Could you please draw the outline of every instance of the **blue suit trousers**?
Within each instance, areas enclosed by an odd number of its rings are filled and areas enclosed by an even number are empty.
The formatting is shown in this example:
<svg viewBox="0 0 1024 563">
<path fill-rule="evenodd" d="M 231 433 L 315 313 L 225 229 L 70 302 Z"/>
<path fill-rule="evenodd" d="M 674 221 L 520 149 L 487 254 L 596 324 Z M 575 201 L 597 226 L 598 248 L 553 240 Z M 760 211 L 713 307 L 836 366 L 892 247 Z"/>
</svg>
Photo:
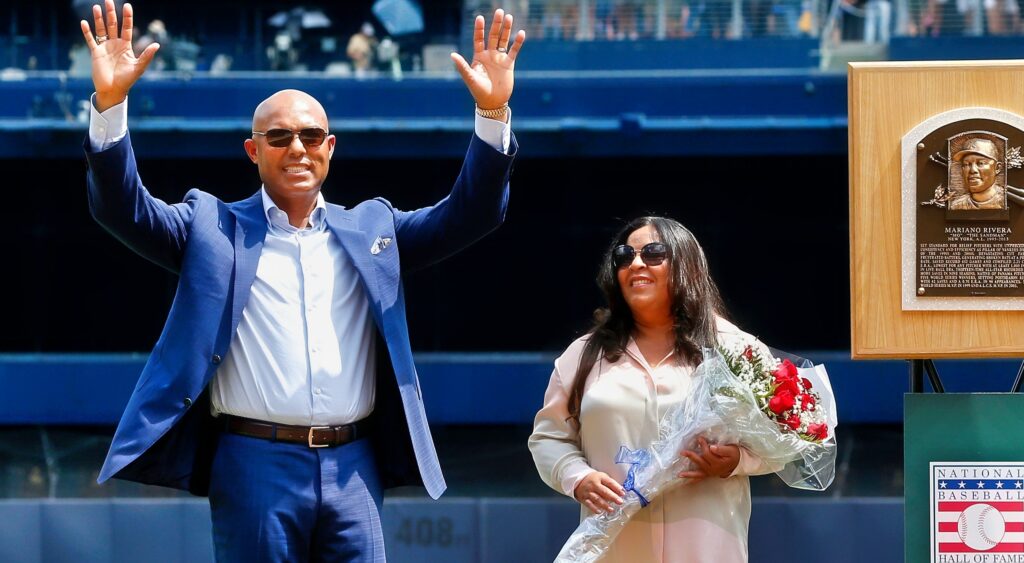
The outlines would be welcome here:
<svg viewBox="0 0 1024 563">
<path fill-rule="evenodd" d="M 385 561 L 383 536 L 380 519 L 382 488 L 369 439 L 361 439 L 345 445 L 328 448 L 316 448 L 225 433 L 221 435 L 213 462 L 209 494 L 216 560 L 221 563 L 336 561 L 367 563 Z"/>
</svg>

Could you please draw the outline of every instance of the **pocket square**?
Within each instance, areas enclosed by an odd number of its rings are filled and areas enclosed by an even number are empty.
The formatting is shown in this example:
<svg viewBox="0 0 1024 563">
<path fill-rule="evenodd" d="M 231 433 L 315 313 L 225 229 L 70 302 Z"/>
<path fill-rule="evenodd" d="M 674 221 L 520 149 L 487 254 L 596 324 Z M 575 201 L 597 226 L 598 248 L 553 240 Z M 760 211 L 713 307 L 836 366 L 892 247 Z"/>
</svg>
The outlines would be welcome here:
<svg viewBox="0 0 1024 563">
<path fill-rule="evenodd" d="M 370 248 L 371 255 L 376 255 L 383 251 L 392 241 L 392 238 L 388 237 L 382 237 L 378 236 L 374 241 Z"/>
</svg>

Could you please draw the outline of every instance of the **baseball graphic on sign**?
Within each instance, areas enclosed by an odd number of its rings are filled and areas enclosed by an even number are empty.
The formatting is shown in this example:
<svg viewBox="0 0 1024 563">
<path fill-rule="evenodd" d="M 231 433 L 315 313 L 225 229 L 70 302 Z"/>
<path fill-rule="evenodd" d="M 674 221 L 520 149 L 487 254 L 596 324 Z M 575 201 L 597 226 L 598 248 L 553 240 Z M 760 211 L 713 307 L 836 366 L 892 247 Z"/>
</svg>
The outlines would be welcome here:
<svg viewBox="0 0 1024 563">
<path fill-rule="evenodd" d="M 999 511 L 989 504 L 974 504 L 961 513 L 958 520 L 958 528 L 960 539 L 971 549 L 982 551 L 992 549 L 1000 542 L 1005 532 L 1005 522 Z"/>
</svg>

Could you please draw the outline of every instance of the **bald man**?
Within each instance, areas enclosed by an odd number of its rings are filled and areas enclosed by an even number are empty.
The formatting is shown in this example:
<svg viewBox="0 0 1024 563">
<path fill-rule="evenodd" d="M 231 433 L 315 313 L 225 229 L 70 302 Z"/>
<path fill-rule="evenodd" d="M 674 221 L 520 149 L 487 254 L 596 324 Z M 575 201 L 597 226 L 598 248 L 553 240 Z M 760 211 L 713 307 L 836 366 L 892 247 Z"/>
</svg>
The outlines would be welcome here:
<svg viewBox="0 0 1024 563">
<path fill-rule="evenodd" d="M 399 211 L 384 199 L 369 200 L 349 209 L 327 203 L 320 192 L 336 145 L 324 108 L 310 94 L 283 89 L 258 105 L 243 149 L 258 169 L 263 186 L 248 199 L 228 204 L 203 191 L 191 190 L 182 203 L 169 205 L 149 194 L 139 178 L 126 123 L 128 93 L 160 47 L 152 44 L 136 57 L 131 47 L 132 7 L 125 4 L 121 34 L 112 0 L 94 7 L 94 28 L 84 20 L 80 25 L 93 59 L 94 107 L 86 148 L 90 208 L 96 220 L 138 254 L 179 275 L 178 288 L 166 324 L 124 412 L 99 477 L 101 483 L 111 477 L 182 489 L 209 496 L 217 561 L 385 561 L 380 519 L 383 488 L 420 483 L 434 499 L 446 489 L 427 424 L 408 337 L 400 271 L 429 265 L 456 252 L 495 229 L 504 219 L 515 141 L 510 132 L 508 102 L 512 92 L 514 62 L 526 35 L 521 31 L 511 39 L 512 16 L 496 11 L 487 37 L 483 17 L 475 19 L 473 64 L 453 53 L 453 59 L 477 105 L 476 131 L 451 194 L 434 206 L 411 212 Z"/>
</svg>

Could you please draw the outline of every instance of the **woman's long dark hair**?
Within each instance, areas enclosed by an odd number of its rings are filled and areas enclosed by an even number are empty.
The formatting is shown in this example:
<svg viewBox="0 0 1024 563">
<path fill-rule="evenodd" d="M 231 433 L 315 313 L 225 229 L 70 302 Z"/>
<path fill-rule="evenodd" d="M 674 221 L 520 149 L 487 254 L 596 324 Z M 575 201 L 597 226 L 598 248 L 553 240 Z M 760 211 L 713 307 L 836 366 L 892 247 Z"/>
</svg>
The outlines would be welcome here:
<svg viewBox="0 0 1024 563">
<path fill-rule="evenodd" d="M 656 216 L 646 216 L 635 219 L 623 227 L 610 244 L 604 255 L 596 281 L 605 296 L 606 306 L 595 311 L 594 324 L 583 350 L 573 383 L 568 403 L 569 417 L 579 427 L 580 408 L 587 376 L 600 358 L 615 362 L 623 354 L 634 328 L 634 320 L 620 288 L 617 271 L 612 261 L 612 252 L 616 246 L 625 244 L 630 234 L 643 227 L 650 226 L 657 232 L 658 240 L 667 246 L 670 277 L 671 311 L 674 319 L 675 353 L 687 364 L 695 365 L 703 359 L 701 348 L 714 346 L 716 342 L 716 316 L 724 315 L 724 308 L 717 288 L 711 277 L 704 252 L 691 232 L 675 220 Z"/>
</svg>

